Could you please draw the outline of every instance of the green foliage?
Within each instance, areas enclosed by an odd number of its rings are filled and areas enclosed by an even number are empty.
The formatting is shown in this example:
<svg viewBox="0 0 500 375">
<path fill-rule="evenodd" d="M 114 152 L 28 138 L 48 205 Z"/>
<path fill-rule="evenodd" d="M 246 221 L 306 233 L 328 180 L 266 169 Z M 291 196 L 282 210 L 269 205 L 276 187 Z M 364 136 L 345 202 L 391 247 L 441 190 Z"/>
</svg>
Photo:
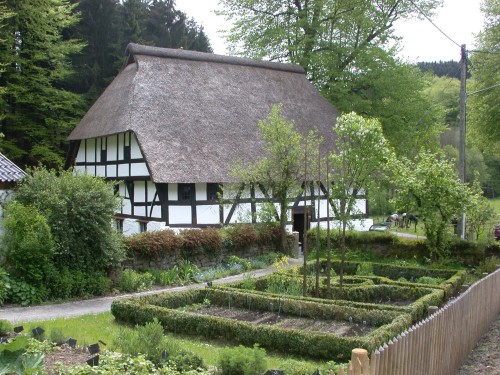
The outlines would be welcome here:
<svg viewBox="0 0 500 375">
<path fill-rule="evenodd" d="M 12 331 L 13 327 L 13 326 L 10 322 L 6 320 L 0 319 L 0 337 L 5 335 L 7 333 Z"/>
<path fill-rule="evenodd" d="M 288 205 L 291 197 L 296 197 L 302 189 L 301 182 L 305 180 L 303 167 L 306 156 L 311 160 L 315 160 L 314 155 L 317 155 L 319 145 L 321 140 L 312 132 L 305 138 L 295 130 L 293 120 L 289 122 L 285 116 L 283 104 L 272 106 L 271 112 L 266 119 L 259 121 L 259 128 L 261 137 L 264 143 L 263 154 L 255 162 L 243 165 L 243 161 L 237 161 L 231 168 L 230 174 L 236 182 L 234 189 L 239 189 L 243 186 L 248 188 L 252 186 L 259 186 L 265 190 L 264 194 L 268 203 L 275 202 L 279 208 L 275 213 L 275 218 L 280 224 L 279 251 L 286 253 L 286 229 Z"/>
<path fill-rule="evenodd" d="M 181 242 L 181 238 L 175 234 L 175 232 L 171 230 L 162 230 L 160 231 L 154 231 L 144 232 L 130 236 L 124 238 L 124 242 L 127 249 L 127 253 L 130 255 L 139 255 L 153 257 L 163 256 L 173 254 L 179 249 Z"/>
<path fill-rule="evenodd" d="M 65 267 L 85 271 L 97 270 L 104 271 L 117 264 L 124 259 L 124 249 L 118 233 L 111 225 L 113 215 L 120 203 L 113 190 L 113 185 L 98 177 L 79 174 L 75 175 L 70 171 L 55 172 L 39 168 L 32 170 L 16 189 L 15 200 L 24 205 L 29 205 L 36 208 L 46 219 L 56 245 L 56 249 L 53 259 L 57 268 L 61 269 Z"/>
<path fill-rule="evenodd" d="M 144 325 L 136 325 L 135 330 L 121 330 L 112 345 L 117 348 L 123 353 L 135 356 L 142 354 L 148 359 L 157 364 L 164 362 L 162 355 L 163 350 L 170 352 L 175 348 L 170 348 L 168 343 L 165 338 L 164 333 L 164 329 L 161 323 L 156 318 L 149 322 L 144 322 Z"/>
<path fill-rule="evenodd" d="M 445 279 L 439 278 L 435 278 L 426 276 L 422 276 L 416 280 L 416 284 L 417 283 L 429 285 L 437 285 L 441 284 L 444 280 Z"/>
<path fill-rule="evenodd" d="M 218 365 L 223 375 L 257 375 L 262 374 L 266 371 L 265 350 L 261 348 L 256 344 L 252 348 L 248 348 L 241 345 L 234 348 L 226 348 L 220 353 L 219 358 Z"/>
<path fill-rule="evenodd" d="M 33 166 L 42 163 L 56 168 L 64 165 L 66 137 L 83 113 L 81 96 L 63 89 L 68 79 L 75 72 L 69 63 L 69 55 L 79 53 L 84 43 L 63 36 L 64 30 L 78 22 L 78 14 L 73 12 L 74 7 L 68 0 L 29 0 L 21 1 L 8 0 L 2 2 L 5 11 L 13 14 L 2 22 L 1 61 L 7 65 L 1 72 L 0 85 L 5 89 L 5 99 L 10 98 L 3 102 L 3 112 L 2 132 L 6 135 L 2 142 L 2 152 L 6 153 L 14 161 L 23 166 L 29 165 Z"/>
<path fill-rule="evenodd" d="M 19 304 L 25 306 L 41 302 L 45 296 L 40 296 L 37 288 L 23 281 L 19 281 L 12 279 L 8 282 L 7 293 L 7 300 L 8 300 L 15 304 Z"/>
<path fill-rule="evenodd" d="M 498 126 L 500 119 L 500 111 L 498 107 L 498 89 L 494 87 L 500 80 L 500 73 L 497 68 L 500 63 L 500 56 L 497 52 L 500 41 L 500 30 L 498 26 L 498 16 L 499 12 L 498 1 L 494 0 L 485 0 L 481 9 L 484 15 L 485 21 L 483 30 L 476 37 L 476 44 L 478 52 L 472 54 L 471 58 L 472 62 L 471 66 L 472 78 L 467 91 L 471 92 L 481 90 L 486 90 L 471 96 L 467 103 L 468 119 L 468 136 L 472 143 L 489 155 L 498 157 L 500 153 L 500 130 Z M 481 53 L 481 51 L 490 51 L 494 53 Z"/>
<path fill-rule="evenodd" d="M 197 278 L 200 273 L 200 271 L 197 266 L 192 263 L 192 262 L 186 259 L 181 259 L 178 263 L 177 265 L 179 270 L 179 276 L 181 284 L 188 284 L 192 282 L 196 282 Z"/>
<path fill-rule="evenodd" d="M 204 369 L 205 367 L 204 363 L 201 357 L 190 351 L 184 350 L 177 350 L 174 354 L 169 357 L 168 361 L 168 365 L 180 373 L 185 373 L 193 370 Z"/>
<path fill-rule="evenodd" d="M 179 280 L 180 275 L 178 266 L 175 265 L 169 269 L 165 270 L 159 270 L 151 269 L 147 271 L 154 276 L 154 283 L 158 285 L 165 286 L 176 285 Z"/>
<path fill-rule="evenodd" d="M 418 212 L 419 218 L 424 224 L 427 241 L 431 253 L 436 257 L 442 257 L 446 255 L 446 250 L 450 235 L 448 231 L 448 226 L 453 217 L 459 217 L 461 210 L 465 210 L 471 202 L 471 193 L 467 186 L 461 183 L 456 174 L 454 166 L 440 155 L 422 150 L 414 160 L 401 159 L 391 160 L 391 167 L 394 172 L 394 182 L 397 187 L 395 200 L 398 208 L 405 212 Z"/>
<path fill-rule="evenodd" d="M 80 270 L 71 270 L 66 267 L 51 274 L 48 279 L 48 284 L 51 290 L 50 297 L 58 299 L 65 299 L 77 297 L 85 297 L 105 295 L 111 289 L 111 281 L 106 275 L 99 271 L 89 271 L 85 272 Z"/>
<path fill-rule="evenodd" d="M 8 293 L 8 289 L 10 280 L 9 275 L 3 268 L 0 268 L 0 306 L 3 305 L 3 304 L 7 297 Z"/>
<path fill-rule="evenodd" d="M 153 285 L 154 277 L 151 273 L 147 272 L 140 273 L 134 270 L 130 269 L 124 269 L 121 273 L 118 285 L 119 289 L 123 292 L 131 292 L 142 291 L 150 289 Z"/>
<path fill-rule="evenodd" d="M 252 265 L 250 261 L 245 259 L 240 258 L 234 255 L 230 255 L 225 261 L 228 267 L 232 267 L 237 266 L 239 268 L 244 271 L 248 271 L 252 269 Z"/>
<path fill-rule="evenodd" d="M 2 240 L 2 248 L 1 253 L 5 257 L 4 264 L 11 276 L 21 282 L 29 284 L 36 288 L 41 287 L 45 282 L 48 274 L 52 272 L 54 267 L 52 261 L 55 251 L 55 245 L 52 237 L 50 228 L 45 217 L 34 206 L 26 206 L 20 203 L 14 201 L 5 208 L 4 233 Z"/>
<path fill-rule="evenodd" d="M 35 352 L 30 352 L 27 350 L 30 344 L 28 337 L 24 336 L 16 336 L 13 340 L 8 343 L 0 345 L 0 373 L 5 374 L 24 374 L 22 375 L 39 374 L 43 370 L 44 366 L 45 355 L 43 353 Z"/>
</svg>

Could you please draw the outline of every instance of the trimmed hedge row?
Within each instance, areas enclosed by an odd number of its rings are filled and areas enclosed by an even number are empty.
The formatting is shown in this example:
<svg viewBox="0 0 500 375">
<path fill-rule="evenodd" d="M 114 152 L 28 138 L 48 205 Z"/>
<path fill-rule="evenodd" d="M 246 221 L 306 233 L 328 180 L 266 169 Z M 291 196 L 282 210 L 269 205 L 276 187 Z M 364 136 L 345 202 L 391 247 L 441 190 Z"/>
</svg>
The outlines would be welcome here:
<svg viewBox="0 0 500 375">
<path fill-rule="evenodd" d="M 455 270 L 432 269 L 416 267 L 399 266 L 390 264 L 369 262 L 372 266 L 372 271 L 374 275 L 388 278 L 396 281 L 402 277 L 408 280 L 417 279 L 424 276 L 438 278 L 449 279 L 459 271 Z M 344 275 L 356 275 L 357 273 L 358 267 L 367 262 L 360 262 L 346 261 L 344 264 Z M 331 264 L 332 269 L 338 274 L 340 273 L 340 261 L 332 261 Z M 316 271 L 315 270 L 316 265 L 309 262 L 307 272 L 311 274 Z M 322 272 L 325 272 L 327 263 L 325 259 L 320 260 L 320 267 Z M 303 268 L 302 265 L 299 269 L 299 273 L 302 273 Z"/>
<path fill-rule="evenodd" d="M 321 299 L 312 297 L 286 296 L 289 299 L 296 299 L 315 302 L 324 304 L 330 303 L 355 309 L 360 308 L 368 310 L 394 311 L 400 314 L 411 314 L 414 323 L 425 317 L 430 306 L 439 306 L 445 300 L 446 294 L 446 289 L 448 285 L 433 286 L 422 284 L 405 283 L 405 285 L 392 285 L 404 283 L 392 282 L 393 284 L 368 285 L 360 286 L 352 286 L 346 285 L 343 289 L 343 299 L 324 299 L 327 293 L 326 287 L 321 287 L 320 292 Z M 268 276 L 258 279 L 257 282 L 258 290 L 249 290 L 241 288 L 245 285 L 241 282 L 219 286 L 216 288 L 237 291 L 249 294 L 253 294 L 270 295 L 264 291 Z M 409 300 L 413 300 L 413 302 L 405 306 L 399 306 L 376 303 L 390 300 L 394 301 Z M 332 286 L 333 298 L 340 294 L 339 288 Z"/>
<path fill-rule="evenodd" d="M 156 318 L 169 330 L 175 333 L 201 335 L 208 338 L 221 338 L 238 344 L 251 345 L 257 343 L 264 347 L 288 353 L 321 359 L 337 360 L 349 358 L 352 349 L 359 347 L 372 351 L 411 325 L 412 320 L 410 314 L 402 314 L 363 337 L 342 337 L 328 334 L 286 329 L 265 325 L 255 325 L 251 323 L 203 315 L 192 312 L 173 309 L 192 304 L 200 303 L 206 298 L 210 299 L 212 304 L 233 305 L 248 308 L 248 293 L 231 293 L 213 288 L 202 291 L 190 291 L 116 300 L 112 304 L 111 310 L 116 319 L 134 324 L 144 324 Z M 264 310 L 268 310 L 269 303 L 281 303 L 287 314 L 292 315 L 292 310 L 304 316 L 309 309 L 316 311 L 309 313 L 324 316 L 346 316 L 346 310 L 342 311 L 333 305 L 282 298 L 279 302 L 275 296 L 260 296 L 252 295 L 253 304 L 257 307 L 265 304 Z M 373 316 L 374 312 L 379 320 L 389 320 L 382 317 L 382 311 L 365 311 L 366 316 Z M 361 313 L 357 313 L 353 310 L 357 320 L 361 319 Z"/>
</svg>

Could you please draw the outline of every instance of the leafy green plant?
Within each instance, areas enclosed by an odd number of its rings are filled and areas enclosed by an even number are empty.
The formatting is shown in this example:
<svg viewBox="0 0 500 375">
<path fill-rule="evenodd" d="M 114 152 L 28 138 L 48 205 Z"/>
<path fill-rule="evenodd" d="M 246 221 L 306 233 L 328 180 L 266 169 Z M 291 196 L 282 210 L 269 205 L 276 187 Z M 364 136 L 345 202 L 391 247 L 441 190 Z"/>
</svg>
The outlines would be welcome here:
<svg viewBox="0 0 500 375">
<path fill-rule="evenodd" d="M 151 288 L 153 284 L 154 280 L 154 276 L 148 272 L 140 273 L 131 269 L 126 269 L 121 272 L 119 283 L 119 287 L 121 291 L 126 292 L 131 292 L 147 290 Z"/>
<path fill-rule="evenodd" d="M 3 304 L 7 297 L 8 293 L 8 288 L 10 280 L 9 275 L 4 269 L 0 268 L 0 306 L 3 305 Z"/>
<path fill-rule="evenodd" d="M 372 264 L 367 262 L 363 262 L 358 265 L 356 275 L 365 276 L 369 276 L 373 275 L 373 271 Z"/>
<path fill-rule="evenodd" d="M 7 205 L 5 210 L 4 231 L 1 254 L 5 257 L 4 263 L 12 279 L 28 284 L 36 288 L 44 285 L 47 274 L 51 272 L 54 268 L 52 261 L 55 251 L 55 246 L 47 220 L 35 206 L 24 205 L 15 201 Z"/>
<path fill-rule="evenodd" d="M 52 328 L 54 329 L 50 330 L 49 338 L 50 342 L 54 343 L 57 345 L 62 345 L 66 340 L 66 338 L 62 329 L 58 328 Z"/>
<path fill-rule="evenodd" d="M 2 336 L 9 332 L 11 332 L 13 328 L 12 324 L 9 321 L 1 319 L 0 322 L 0 336 Z"/>
<path fill-rule="evenodd" d="M 437 285 L 441 284 L 444 280 L 443 278 L 436 278 L 427 276 L 423 276 L 417 279 L 416 278 L 416 283 L 418 283 L 430 285 Z"/>
<path fill-rule="evenodd" d="M 164 361 L 162 354 L 163 351 L 171 352 L 175 348 L 171 348 L 165 338 L 164 333 L 164 328 L 156 318 L 151 322 L 149 322 L 142 326 L 140 325 L 136 325 L 135 330 L 121 330 L 113 342 L 113 346 L 117 348 L 122 352 L 133 356 L 137 356 L 141 354 L 145 355 L 146 358 L 157 364 L 158 364 Z"/>
<path fill-rule="evenodd" d="M 8 343 L 0 345 L 0 374 L 18 374 L 31 375 L 40 374 L 44 366 L 45 354 L 40 352 L 26 352 L 30 342 L 27 336 L 18 336 Z"/>
<path fill-rule="evenodd" d="M 34 287 L 23 281 L 17 281 L 11 279 L 7 287 L 7 299 L 16 304 L 20 304 L 24 306 L 39 302 L 40 298 L 38 296 L 38 290 Z"/>
<path fill-rule="evenodd" d="M 190 261 L 186 259 L 183 259 L 179 261 L 177 265 L 179 270 L 179 278 L 181 283 L 183 284 L 187 284 L 194 281 L 197 281 L 196 277 L 200 274 L 200 272 L 199 268 Z"/>
<path fill-rule="evenodd" d="M 163 286 L 168 286 L 173 285 L 178 283 L 179 279 L 179 269 L 177 265 L 175 265 L 169 269 L 165 270 L 149 270 L 150 273 L 153 274 L 155 280 L 155 284 Z"/>
<path fill-rule="evenodd" d="M 202 358 L 194 353 L 190 351 L 184 350 L 178 350 L 168 359 L 168 363 L 172 368 L 181 373 L 183 373 L 194 370 L 201 369 L 205 368 L 205 366 Z"/>
<path fill-rule="evenodd" d="M 222 375 L 247 375 L 262 374 L 266 369 L 265 350 L 256 345 L 252 348 L 248 348 L 241 345 L 234 348 L 225 348 L 220 354 L 218 363 L 222 373 Z"/>
</svg>

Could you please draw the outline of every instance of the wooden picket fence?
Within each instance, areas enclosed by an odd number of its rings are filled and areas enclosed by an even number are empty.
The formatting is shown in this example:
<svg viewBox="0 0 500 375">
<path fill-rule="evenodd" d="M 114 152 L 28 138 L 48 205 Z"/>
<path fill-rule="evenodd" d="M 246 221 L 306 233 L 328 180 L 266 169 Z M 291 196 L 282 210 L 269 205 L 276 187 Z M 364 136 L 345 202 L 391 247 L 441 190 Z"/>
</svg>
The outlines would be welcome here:
<svg viewBox="0 0 500 375">
<path fill-rule="evenodd" d="M 449 301 L 445 306 L 371 353 L 369 360 L 367 350 L 354 348 L 347 373 L 340 369 L 339 375 L 455 375 L 460 367 L 481 337 L 500 313 L 500 268 L 493 273 L 489 274 L 471 286 L 456 298 Z"/>
</svg>

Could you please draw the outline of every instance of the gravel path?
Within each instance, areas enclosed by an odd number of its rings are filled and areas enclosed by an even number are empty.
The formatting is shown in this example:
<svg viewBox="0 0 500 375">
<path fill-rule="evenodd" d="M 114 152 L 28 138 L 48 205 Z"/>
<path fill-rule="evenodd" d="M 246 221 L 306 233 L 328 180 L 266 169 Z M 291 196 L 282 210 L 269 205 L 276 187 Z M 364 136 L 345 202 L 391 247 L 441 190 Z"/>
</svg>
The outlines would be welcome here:
<svg viewBox="0 0 500 375">
<path fill-rule="evenodd" d="M 31 306 L 33 307 L 6 307 L 0 308 L 0 319 L 8 320 L 13 323 L 54 319 L 58 318 L 73 317 L 83 315 L 100 313 L 110 311 L 111 304 L 113 300 L 133 296 L 155 294 L 167 291 L 179 291 L 196 288 L 204 288 L 206 284 L 190 284 L 190 285 L 178 287 L 172 287 L 137 293 L 127 294 L 68 302 L 58 304 Z M 269 268 L 251 271 L 247 273 L 236 275 L 213 281 L 214 284 L 220 284 L 229 283 L 243 279 L 248 273 L 257 277 L 264 276 L 273 272 L 275 267 L 271 266 Z M 302 264 L 303 260 L 300 258 L 296 259 L 290 258 L 289 263 L 290 266 Z"/>
</svg>

